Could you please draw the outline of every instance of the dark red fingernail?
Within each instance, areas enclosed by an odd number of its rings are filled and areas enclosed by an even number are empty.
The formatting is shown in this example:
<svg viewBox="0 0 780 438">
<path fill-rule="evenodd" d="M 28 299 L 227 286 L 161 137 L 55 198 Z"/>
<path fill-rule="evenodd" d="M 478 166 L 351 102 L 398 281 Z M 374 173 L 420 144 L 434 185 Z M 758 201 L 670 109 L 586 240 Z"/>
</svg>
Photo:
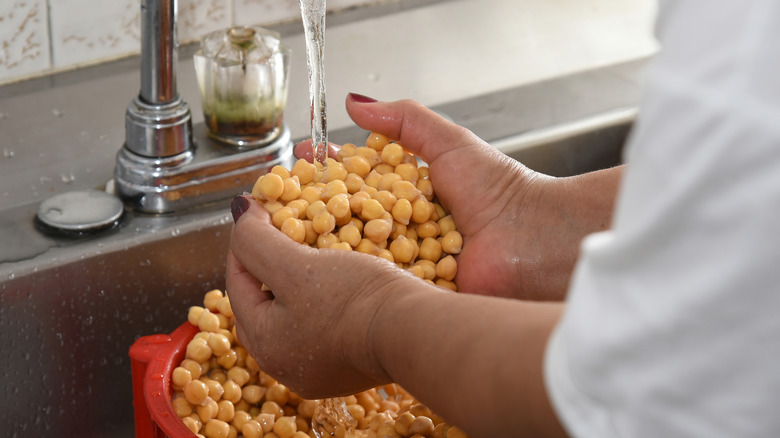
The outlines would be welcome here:
<svg viewBox="0 0 780 438">
<path fill-rule="evenodd" d="M 350 99 L 356 102 L 361 103 L 372 103 L 377 102 L 377 100 L 367 96 L 355 93 L 349 93 L 349 95 Z"/>
<path fill-rule="evenodd" d="M 250 205 L 248 200 L 243 196 L 238 196 L 231 202 L 231 212 L 235 223 L 243 213 L 249 209 Z"/>
</svg>

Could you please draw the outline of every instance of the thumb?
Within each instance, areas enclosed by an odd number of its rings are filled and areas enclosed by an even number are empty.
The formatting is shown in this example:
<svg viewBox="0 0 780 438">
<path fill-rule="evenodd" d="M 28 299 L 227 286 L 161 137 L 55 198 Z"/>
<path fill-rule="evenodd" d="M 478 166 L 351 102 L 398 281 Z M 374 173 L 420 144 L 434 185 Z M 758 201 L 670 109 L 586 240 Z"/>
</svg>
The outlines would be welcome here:
<svg viewBox="0 0 780 438">
<path fill-rule="evenodd" d="M 431 165 L 444 153 L 466 147 L 472 147 L 483 142 L 469 130 L 448 120 L 421 104 L 411 100 L 404 100 L 393 102 L 379 102 L 361 95 L 350 93 L 346 99 L 346 108 L 349 115 L 357 125 L 365 129 L 382 133 L 393 139 L 400 141 L 404 148 L 417 155 Z"/>
</svg>

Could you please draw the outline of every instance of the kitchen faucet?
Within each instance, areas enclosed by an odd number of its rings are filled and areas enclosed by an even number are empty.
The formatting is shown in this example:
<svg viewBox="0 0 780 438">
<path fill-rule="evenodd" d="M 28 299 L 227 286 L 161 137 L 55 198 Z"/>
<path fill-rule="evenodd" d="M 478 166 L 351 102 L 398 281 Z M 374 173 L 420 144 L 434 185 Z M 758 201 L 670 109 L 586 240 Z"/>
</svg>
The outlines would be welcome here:
<svg viewBox="0 0 780 438">
<path fill-rule="evenodd" d="M 242 148 L 225 144 L 208 137 L 204 126 L 200 124 L 193 128 L 189 106 L 178 93 L 176 85 L 178 49 L 176 25 L 177 13 L 177 0 L 141 0 L 141 84 L 139 93 L 127 107 L 125 122 L 125 143 L 117 155 L 114 174 L 115 192 L 136 210 L 151 213 L 169 213 L 202 204 L 229 198 L 250 189 L 258 177 L 279 163 L 289 168 L 294 160 L 289 128 L 285 125 L 276 139 L 269 144 L 253 148 Z"/>
</svg>

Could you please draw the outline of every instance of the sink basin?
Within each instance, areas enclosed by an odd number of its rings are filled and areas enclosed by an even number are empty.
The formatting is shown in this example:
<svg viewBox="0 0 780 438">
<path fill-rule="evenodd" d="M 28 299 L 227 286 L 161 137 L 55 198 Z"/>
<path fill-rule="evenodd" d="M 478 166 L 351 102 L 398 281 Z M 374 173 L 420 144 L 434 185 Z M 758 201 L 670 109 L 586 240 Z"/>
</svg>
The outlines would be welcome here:
<svg viewBox="0 0 780 438">
<path fill-rule="evenodd" d="M 0 252 L 0 346 L 3 356 L 0 389 L 0 428 L 9 436 L 133 437 L 132 396 L 128 348 L 139 336 L 170 332 L 186 320 L 188 307 L 201 302 L 203 294 L 213 288 L 224 288 L 225 258 L 232 221 L 228 199 L 172 215 L 149 215 L 127 210 L 120 225 L 101 234 L 78 237 L 55 236 L 42 233 L 33 222 L 36 205 L 22 205 L 0 212 L 0 232 L 5 250 Z M 465 126 L 507 154 L 540 171 L 559 177 L 616 165 L 635 113 L 638 87 L 634 78 L 643 64 L 628 63 L 436 106 L 436 110 Z M 330 132 L 331 142 L 352 142 L 365 137 L 366 132 L 354 127 Z"/>
</svg>

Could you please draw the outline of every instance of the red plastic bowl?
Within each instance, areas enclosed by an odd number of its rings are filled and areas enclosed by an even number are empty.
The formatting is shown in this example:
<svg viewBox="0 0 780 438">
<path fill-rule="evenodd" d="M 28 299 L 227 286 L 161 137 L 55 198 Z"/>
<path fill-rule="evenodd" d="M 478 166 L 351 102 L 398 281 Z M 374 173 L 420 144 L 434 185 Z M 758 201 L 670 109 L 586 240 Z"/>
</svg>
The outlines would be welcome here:
<svg viewBox="0 0 780 438">
<path fill-rule="evenodd" d="M 199 328 L 187 322 L 180 326 L 169 335 L 157 334 L 142 337 L 135 341 L 129 350 L 132 370 L 135 434 L 136 438 L 193 438 L 197 437 L 184 424 L 175 413 L 171 405 L 172 393 L 170 385 L 172 371 L 183 360 L 187 345 L 198 332 Z"/>
</svg>

